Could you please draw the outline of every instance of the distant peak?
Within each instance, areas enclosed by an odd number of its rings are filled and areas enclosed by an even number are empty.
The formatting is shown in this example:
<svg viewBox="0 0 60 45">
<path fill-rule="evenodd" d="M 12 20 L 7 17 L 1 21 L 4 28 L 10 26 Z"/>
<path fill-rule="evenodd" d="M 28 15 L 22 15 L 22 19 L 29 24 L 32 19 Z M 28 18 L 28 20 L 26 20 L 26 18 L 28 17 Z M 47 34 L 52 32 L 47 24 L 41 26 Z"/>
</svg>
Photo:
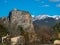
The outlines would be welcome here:
<svg viewBox="0 0 60 45">
<path fill-rule="evenodd" d="M 33 17 L 33 21 L 38 20 L 45 19 L 49 17 L 50 18 L 52 18 L 58 20 L 60 19 L 60 16 L 58 15 L 51 16 L 49 15 L 39 15 L 35 17 Z"/>
</svg>

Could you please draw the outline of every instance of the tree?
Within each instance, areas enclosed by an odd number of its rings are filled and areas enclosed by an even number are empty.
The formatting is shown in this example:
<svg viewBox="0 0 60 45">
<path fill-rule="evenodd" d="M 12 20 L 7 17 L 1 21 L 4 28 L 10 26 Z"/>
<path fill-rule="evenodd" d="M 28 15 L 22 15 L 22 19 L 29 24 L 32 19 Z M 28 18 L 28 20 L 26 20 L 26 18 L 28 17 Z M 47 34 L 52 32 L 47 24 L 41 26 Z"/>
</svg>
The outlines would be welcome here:
<svg viewBox="0 0 60 45">
<path fill-rule="evenodd" d="M 53 27 L 54 32 L 56 32 L 57 37 L 52 39 L 52 41 L 56 40 L 56 39 L 60 40 L 58 33 L 59 35 L 60 33 L 60 22 L 55 25 Z"/>
<path fill-rule="evenodd" d="M 0 37 L 7 35 L 8 31 L 7 30 L 4 26 L 0 24 Z"/>
<path fill-rule="evenodd" d="M 60 22 L 58 23 L 54 26 L 53 25 L 53 29 L 56 33 L 60 33 Z"/>
<path fill-rule="evenodd" d="M 7 33 L 8 33 L 6 28 L 1 24 L 0 25 L 0 44 L 2 40 L 2 37 L 7 35 Z"/>
</svg>

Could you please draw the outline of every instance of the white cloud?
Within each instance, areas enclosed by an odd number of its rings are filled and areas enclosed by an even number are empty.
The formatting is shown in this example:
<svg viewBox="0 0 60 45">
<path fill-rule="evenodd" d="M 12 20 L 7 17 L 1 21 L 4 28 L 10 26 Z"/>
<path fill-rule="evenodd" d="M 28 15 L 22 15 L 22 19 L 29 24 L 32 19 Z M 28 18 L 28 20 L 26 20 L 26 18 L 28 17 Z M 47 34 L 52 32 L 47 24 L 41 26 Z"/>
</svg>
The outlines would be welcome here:
<svg viewBox="0 0 60 45">
<path fill-rule="evenodd" d="M 48 0 L 51 2 L 59 2 L 60 0 Z"/>
<path fill-rule="evenodd" d="M 46 4 L 38 6 L 39 7 L 50 7 L 50 5 Z"/>
<path fill-rule="evenodd" d="M 60 4 L 57 4 L 56 7 L 60 7 Z"/>
<path fill-rule="evenodd" d="M 44 5 L 41 6 L 43 7 L 49 7 L 51 5 L 46 4 Z"/>
</svg>

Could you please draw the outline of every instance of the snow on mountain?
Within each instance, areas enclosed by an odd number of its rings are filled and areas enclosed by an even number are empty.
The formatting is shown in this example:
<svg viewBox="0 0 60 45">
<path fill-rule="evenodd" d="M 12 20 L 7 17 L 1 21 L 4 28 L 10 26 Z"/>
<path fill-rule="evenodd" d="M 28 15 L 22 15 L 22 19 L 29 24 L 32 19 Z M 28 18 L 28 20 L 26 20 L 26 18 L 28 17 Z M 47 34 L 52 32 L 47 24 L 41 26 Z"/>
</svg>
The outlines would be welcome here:
<svg viewBox="0 0 60 45">
<path fill-rule="evenodd" d="M 50 17 L 55 19 L 58 20 L 60 19 L 60 16 L 58 15 L 51 16 L 47 15 L 40 15 L 38 16 L 34 16 L 32 19 L 33 21 L 38 20 L 44 19 Z"/>
<path fill-rule="evenodd" d="M 30 15 L 33 17 L 35 17 L 35 15 Z"/>
<path fill-rule="evenodd" d="M 52 17 L 55 18 L 57 20 L 59 20 L 60 18 L 60 16 L 57 15 Z"/>
<path fill-rule="evenodd" d="M 33 22 L 35 20 L 39 20 L 44 19 L 48 17 L 48 15 L 41 15 L 33 17 Z"/>
</svg>

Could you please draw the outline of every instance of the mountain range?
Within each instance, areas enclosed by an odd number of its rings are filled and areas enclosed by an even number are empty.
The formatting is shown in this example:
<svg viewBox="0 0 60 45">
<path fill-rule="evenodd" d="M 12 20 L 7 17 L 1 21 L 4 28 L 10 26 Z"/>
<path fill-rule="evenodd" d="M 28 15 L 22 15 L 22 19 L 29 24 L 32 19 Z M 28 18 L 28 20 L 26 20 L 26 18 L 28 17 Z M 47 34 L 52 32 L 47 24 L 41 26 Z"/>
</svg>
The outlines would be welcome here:
<svg viewBox="0 0 60 45">
<path fill-rule="evenodd" d="M 41 26 L 47 25 L 45 26 L 53 26 L 57 23 L 60 22 L 60 16 L 56 15 L 57 16 L 52 16 L 44 15 L 40 15 L 38 16 L 32 17 L 33 24 Z"/>
</svg>

